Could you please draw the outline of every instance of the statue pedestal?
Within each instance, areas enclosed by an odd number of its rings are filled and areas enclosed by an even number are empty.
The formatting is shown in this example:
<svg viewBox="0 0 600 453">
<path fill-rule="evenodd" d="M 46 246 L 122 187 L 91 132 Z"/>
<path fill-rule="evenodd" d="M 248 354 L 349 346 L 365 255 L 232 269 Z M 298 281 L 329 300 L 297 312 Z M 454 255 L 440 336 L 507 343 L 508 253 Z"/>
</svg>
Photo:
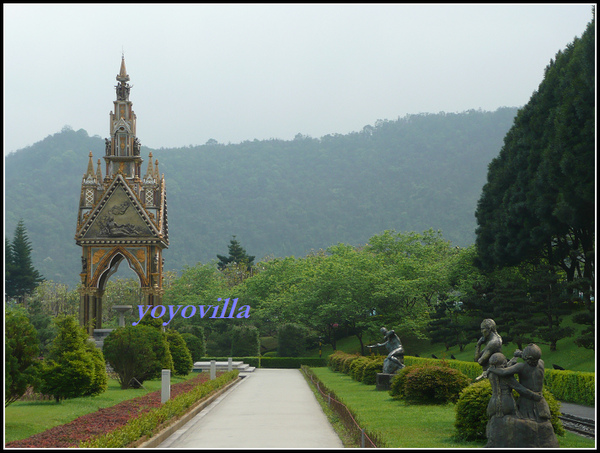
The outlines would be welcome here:
<svg viewBox="0 0 600 453">
<path fill-rule="evenodd" d="M 550 421 L 538 422 L 534 420 L 524 419 L 519 419 L 510 415 L 501 417 L 493 416 L 488 422 L 486 429 L 486 433 L 487 441 L 486 448 L 560 448 L 557 439 Z"/>
<path fill-rule="evenodd" d="M 390 385 L 391 379 L 394 375 L 393 374 L 381 373 L 377 373 L 376 378 L 376 390 L 386 390 L 384 391 L 390 390 Z"/>
<path fill-rule="evenodd" d="M 118 323 L 119 327 L 125 327 L 125 325 L 124 316 L 126 312 L 132 309 L 132 305 L 115 305 L 111 308 L 118 313 L 119 319 Z"/>
</svg>

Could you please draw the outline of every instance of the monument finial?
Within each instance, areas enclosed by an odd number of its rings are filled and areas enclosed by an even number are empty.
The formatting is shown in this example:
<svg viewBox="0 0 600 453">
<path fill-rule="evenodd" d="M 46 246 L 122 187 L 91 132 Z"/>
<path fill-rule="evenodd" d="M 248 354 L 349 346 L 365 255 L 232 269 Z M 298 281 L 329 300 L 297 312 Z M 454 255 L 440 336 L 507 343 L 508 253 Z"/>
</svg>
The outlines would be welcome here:
<svg viewBox="0 0 600 453">
<path fill-rule="evenodd" d="M 128 75 L 126 70 L 124 58 L 124 54 L 122 54 L 122 60 L 121 62 L 120 71 L 116 78 L 117 81 L 122 82 L 126 82 L 130 80 L 129 75 Z"/>
</svg>

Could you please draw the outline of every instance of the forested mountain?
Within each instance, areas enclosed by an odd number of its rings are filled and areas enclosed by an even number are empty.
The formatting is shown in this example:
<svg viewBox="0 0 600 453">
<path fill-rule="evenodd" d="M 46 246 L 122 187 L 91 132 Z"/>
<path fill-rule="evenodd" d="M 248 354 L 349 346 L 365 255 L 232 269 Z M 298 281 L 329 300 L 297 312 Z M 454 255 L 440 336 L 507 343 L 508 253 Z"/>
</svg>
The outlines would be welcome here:
<svg viewBox="0 0 600 453">
<path fill-rule="evenodd" d="M 170 245 L 165 255 L 165 270 L 180 270 L 185 266 L 216 259 L 216 255 L 225 253 L 234 234 L 245 249 L 259 260 L 265 256 L 303 256 L 309 251 L 342 242 L 354 245 L 364 244 L 370 237 L 387 229 L 421 232 L 429 228 L 442 230 L 443 236 L 459 246 L 473 244 L 475 237 L 475 208 L 485 180 L 489 162 L 496 156 L 517 112 L 517 108 L 500 108 L 494 112 L 470 111 L 458 114 L 421 114 L 383 121 L 346 135 L 337 134 L 316 138 L 299 135 L 293 140 L 257 140 L 225 145 L 211 140 L 204 145 L 158 150 L 142 147 L 142 172 L 146 171 L 149 151 L 159 160 L 159 168 L 166 178 Z M 95 162 L 104 155 L 104 140 L 99 136 L 89 137 L 85 130 L 74 131 L 66 126 L 61 132 L 5 157 L 5 233 L 10 239 L 19 220 L 23 219 L 31 242 L 34 266 L 49 280 L 73 285 L 77 283 L 81 264 L 79 247 L 75 245 L 74 237 L 82 177 L 87 167 L 89 150 L 93 152 Z"/>
</svg>

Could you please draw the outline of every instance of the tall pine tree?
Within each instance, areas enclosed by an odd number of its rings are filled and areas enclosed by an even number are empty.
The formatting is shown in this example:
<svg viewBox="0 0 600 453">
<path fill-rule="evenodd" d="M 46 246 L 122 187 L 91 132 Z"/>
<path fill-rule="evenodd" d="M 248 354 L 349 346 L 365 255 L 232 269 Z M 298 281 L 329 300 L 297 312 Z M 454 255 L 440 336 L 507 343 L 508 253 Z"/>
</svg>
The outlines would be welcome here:
<svg viewBox="0 0 600 453">
<path fill-rule="evenodd" d="M 6 245 L 7 251 L 6 255 L 5 286 L 6 297 L 11 298 L 16 298 L 22 301 L 25 295 L 30 294 L 44 279 L 38 271 L 33 266 L 31 256 L 32 249 L 23 220 L 21 219 L 16 227 L 13 239 L 9 246 L 8 240 L 6 240 Z"/>
<path fill-rule="evenodd" d="M 256 256 L 249 256 L 238 240 L 236 240 L 235 234 L 228 247 L 229 252 L 229 256 L 217 255 L 218 260 L 219 258 L 218 269 L 223 270 L 230 264 L 235 263 L 240 265 L 244 264 L 250 269 L 253 265 L 254 260 Z"/>
</svg>

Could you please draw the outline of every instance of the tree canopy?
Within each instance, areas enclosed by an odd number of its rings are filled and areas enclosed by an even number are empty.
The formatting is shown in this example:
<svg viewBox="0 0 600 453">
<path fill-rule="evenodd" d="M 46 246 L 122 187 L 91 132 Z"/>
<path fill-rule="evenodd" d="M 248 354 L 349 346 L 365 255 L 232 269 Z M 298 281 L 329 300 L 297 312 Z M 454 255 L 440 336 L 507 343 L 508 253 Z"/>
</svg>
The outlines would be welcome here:
<svg viewBox="0 0 600 453">
<path fill-rule="evenodd" d="M 563 269 L 569 281 L 585 278 L 588 296 L 593 278 L 595 215 L 595 46 L 594 21 L 591 21 L 581 38 L 577 38 L 548 65 L 542 82 L 527 104 L 519 111 L 512 127 L 506 135 L 500 154 L 489 164 L 488 177 L 477 206 L 476 215 L 477 221 L 476 242 L 480 258 L 487 269 L 515 265 L 523 261 L 538 261 L 543 258 Z"/>
</svg>

